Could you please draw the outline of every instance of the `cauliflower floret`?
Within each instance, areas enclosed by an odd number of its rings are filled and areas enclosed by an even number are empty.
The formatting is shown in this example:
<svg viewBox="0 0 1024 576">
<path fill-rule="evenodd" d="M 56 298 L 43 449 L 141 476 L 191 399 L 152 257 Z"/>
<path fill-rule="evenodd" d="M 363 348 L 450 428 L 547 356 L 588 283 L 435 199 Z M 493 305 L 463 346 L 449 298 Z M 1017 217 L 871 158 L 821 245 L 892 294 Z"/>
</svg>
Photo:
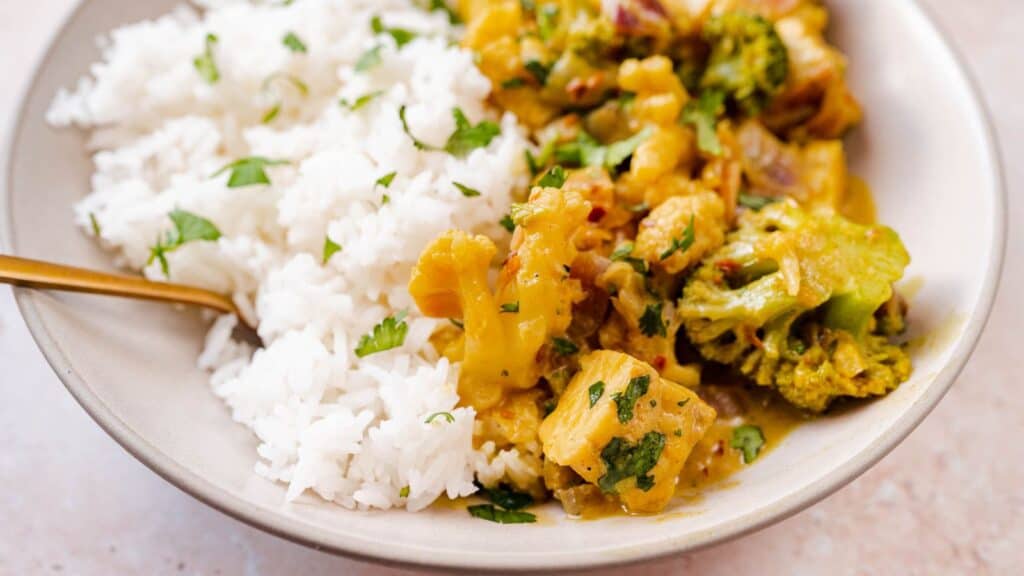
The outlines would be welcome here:
<svg viewBox="0 0 1024 576">
<path fill-rule="evenodd" d="M 576 191 L 551 188 L 534 188 L 529 203 L 516 206 L 513 211 L 517 227 L 509 255 L 502 268 L 495 292 L 490 289 L 488 276 L 496 248 L 488 238 L 453 230 L 434 241 L 424 252 L 413 271 L 409 287 L 410 293 L 423 313 L 433 317 L 462 318 L 465 331 L 463 362 L 460 372 L 459 393 L 463 402 L 482 411 L 500 403 L 506 390 L 521 390 L 535 387 L 543 369 L 537 355 L 552 339 L 565 333 L 571 321 L 573 304 L 582 298 L 579 282 L 570 278 L 567 271 L 578 254 L 571 236 L 586 222 L 591 207 Z"/>
<path fill-rule="evenodd" d="M 838 216 L 814 216 L 803 211 L 789 200 L 741 216 L 740 229 L 730 235 L 725 246 L 709 257 L 688 282 L 677 308 L 688 337 L 705 358 L 733 366 L 762 386 L 775 386 L 791 403 L 813 411 L 823 411 L 835 397 L 885 394 L 909 376 L 910 366 L 905 352 L 878 334 L 875 312 L 893 297 L 892 284 L 900 279 L 910 259 L 897 234 L 886 226 L 858 226 Z"/>
<path fill-rule="evenodd" d="M 635 243 L 634 255 L 662 268 L 670 274 L 678 274 L 723 244 L 725 225 L 724 204 L 718 195 L 706 191 L 687 196 L 672 197 L 655 208 L 640 224 Z"/>
</svg>

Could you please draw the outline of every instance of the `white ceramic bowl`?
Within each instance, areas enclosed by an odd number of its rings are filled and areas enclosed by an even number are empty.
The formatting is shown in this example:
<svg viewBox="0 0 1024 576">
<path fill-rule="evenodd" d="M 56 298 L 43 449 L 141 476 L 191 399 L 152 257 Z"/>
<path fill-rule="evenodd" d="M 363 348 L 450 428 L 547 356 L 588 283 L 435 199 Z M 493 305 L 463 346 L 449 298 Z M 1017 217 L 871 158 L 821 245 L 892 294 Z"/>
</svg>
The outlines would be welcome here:
<svg viewBox="0 0 1024 576">
<path fill-rule="evenodd" d="M 327 551 L 391 562 L 476 569 L 549 569 L 614 564 L 691 550 L 762 527 L 806 507 L 856 477 L 895 446 L 939 401 L 966 361 L 982 329 L 994 297 L 1003 253 L 1005 203 L 997 150 L 980 101 L 962 66 L 926 15 L 911 0 L 833 0 L 834 38 L 850 57 L 850 82 L 867 109 L 866 124 L 851 137 L 852 170 L 873 184 L 882 220 L 900 231 L 914 259 L 908 275 L 910 285 L 920 285 L 912 299 L 911 327 L 923 342 L 914 348 L 914 377 L 889 396 L 799 428 L 781 446 L 739 476 L 734 487 L 711 492 L 699 502 L 658 516 L 579 522 L 564 519 L 553 505 L 537 525 L 507 527 L 475 520 L 459 509 L 438 509 L 415 515 L 402 512 L 352 512 L 327 504 L 283 505 L 283 488 L 253 475 L 255 438 L 235 423 L 209 390 L 205 375 L 194 367 L 203 328 L 197 316 L 156 305 L 85 296 L 18 291 L 17 296 L 28 325 L 54 369 L 83 407 L 124 447 L 164 478 L 206 503 L 265 530 Z M 57 36 L 23 102 L 7 156 L 6 191 L 1 194 L 6 250 L 20 255 L 97 268 L 110 268 L 109 259 L 72 225 L 71 204 L 86 193 L 91 168 L 80 133 L 53 130 L 44 123 L 44 112 L 59 86 L 70 86 L 98 56 L 93 38 L 115 26 L 168 11 L 179 0 L 85 0 Z"/>
</svg>

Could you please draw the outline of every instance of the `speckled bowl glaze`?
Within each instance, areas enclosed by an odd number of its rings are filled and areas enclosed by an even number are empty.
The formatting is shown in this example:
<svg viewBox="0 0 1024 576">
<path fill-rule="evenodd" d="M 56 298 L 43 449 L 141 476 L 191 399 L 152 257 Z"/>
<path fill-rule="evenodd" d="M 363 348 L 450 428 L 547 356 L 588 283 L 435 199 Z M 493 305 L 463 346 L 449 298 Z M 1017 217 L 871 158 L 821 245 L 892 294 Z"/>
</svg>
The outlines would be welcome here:
<svg viewBox="0 0 1024 576">
<path fill-rule="evenodd" d="M 324 550 L 383 562 L 469 569 L 542 570 L 616 564 L 689 551 L 755 530 L 808 506 L 850 481 L 887 453 L 925 417 L 952 384 L 975 345 L 992 304 L 1003 256 L 1005 201 L 997 148 L 977 93 L 959 60 L 921 8 L 910 0 L 833 0 L 833 37 L 849 56 L 851 84 L 867 109 L 866 123 L 850 137 L 851 169 L 874 186 L 881 220 L 899 230 L 914 258 L 906 281 L 914 290 L 911 315 L 915 376 L 891 395 L 804 425 L 727 487 L 709 492 L 697 503 L 682 504 L 655 517 L 615 517 L 585 522 L 567 520 L 552 504 L 535 526 L 502 526 L 473 519 L 462 510 L 444 507 L 422 513 L 350 511 L 312 500 L 284 505 L 284 489 L 253 474 L 256 439 L 232 421 L 195 365 L 204 327 L 198 316 L 157 305 L 86 296 L 20 291 L 16 295 L 31 332 L 62 381 L 92 417 L 132 454 L 170 482 L 212 506 L 269 532 Z M 71 85 L 98 56 L 93 38 L 116 26 L 168 11 L 178 0 L 85 0 L 57 34 L 26 95 L 8 150 L 0 203 L 5 249 L 14 254 L 109 270 L 110 260 L 72 225 L 71 205 L 86 193 L 91 167 L 81 133 L 53 130 L 44 123 L 44 112 L 58 87 Z"/>
</svg>

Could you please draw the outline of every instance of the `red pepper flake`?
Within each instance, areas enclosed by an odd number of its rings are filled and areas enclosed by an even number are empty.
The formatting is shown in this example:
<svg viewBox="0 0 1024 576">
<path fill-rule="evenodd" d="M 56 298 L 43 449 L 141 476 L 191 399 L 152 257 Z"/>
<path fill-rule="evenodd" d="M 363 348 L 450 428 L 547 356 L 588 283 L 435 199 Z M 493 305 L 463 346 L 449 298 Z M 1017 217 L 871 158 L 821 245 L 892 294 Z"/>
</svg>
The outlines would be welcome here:
<svg viewBox="0 0 1024 576">
<path fill-rule="evenodd" d="M 604 207 L 600 206 L 594 206 L 590 212 L 588 216 L 588 221 L 592 223 L 596 223 L 602 220 L 607 213 L 607 211 Z"/>
<path fill-rule="evenodd" d="M 733 275 L 741 271 L 742 265 L 737 261 L 730 259 L 724 259 L 715 262 L 715 266 L 724 273 L 728 275 Z"/>
<path fill-rule="evenodd" d="M 664 369 L 667 363 L 666 357 L 662 355 L 659 355 L 654 358 L 653 362 L 653 366 L 660 371 Z"/>
</svg>

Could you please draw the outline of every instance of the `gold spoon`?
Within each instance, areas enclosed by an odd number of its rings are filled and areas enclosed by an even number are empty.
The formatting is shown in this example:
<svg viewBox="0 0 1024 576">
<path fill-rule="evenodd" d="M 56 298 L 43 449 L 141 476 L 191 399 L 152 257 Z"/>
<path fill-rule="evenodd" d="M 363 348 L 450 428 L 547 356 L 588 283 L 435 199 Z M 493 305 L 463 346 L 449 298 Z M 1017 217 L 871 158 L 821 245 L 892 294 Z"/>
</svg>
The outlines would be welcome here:
<svg viewBox="0 0 1024 576">
<path fill-rule="evenodd" d="M 143 278 L 110 274 L 61 265 L 4 255 L 0 255 L 0 282 L 22 287 L 88 293 L 198 306 L 236 315 L 240 321 L 235 337 L 258 345 L 262 345 L 255 329 L 241 313 L 231 298 L 215 292 L 188 286 L 150 281 Z"/>
</svg>

